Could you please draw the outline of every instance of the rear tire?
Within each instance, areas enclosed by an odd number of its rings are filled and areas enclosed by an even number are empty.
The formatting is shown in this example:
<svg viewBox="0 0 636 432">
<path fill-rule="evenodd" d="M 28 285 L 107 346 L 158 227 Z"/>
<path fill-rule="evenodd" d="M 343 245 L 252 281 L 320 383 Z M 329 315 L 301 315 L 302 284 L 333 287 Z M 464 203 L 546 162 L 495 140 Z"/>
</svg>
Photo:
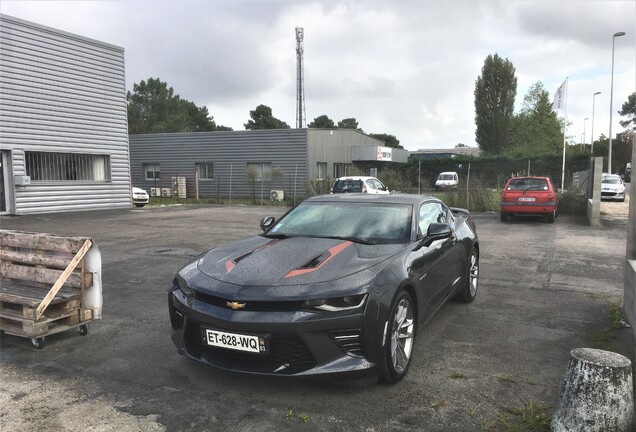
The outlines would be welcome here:
<svg viewBox="0 0 636 432">
<path fill-rule="evenodd" d="M 508 214 L 504 212 L 501 212 L 500 217 L 502 222 L 506 222 L 508 218 Z"/>
<path fill-rule="evenodd" d="M 547 221 L 550 223 L 554 223 L 556 215 L 556 210 L 553 210 L 553 212 L 547 216 Z"/>
<path fill-rule="evenodd" d="M 388 321 L 386 334 L 381 348 L 380 365 L 380 382 L 392 384 L 398 382 L 406 375 L 412 359 L 414 342 L 417 328 L 414 303 L 410 295 L 405 290 L 399 290 L 392 303 L 388 316 Z"/>
<path fill-rule="evenodd" d="M 476 297 L 478 288 L 479 276 L 479 252 L 473 247 L 467 266 L 466 272 L 465 283 L 464 287 L 461 290 L 455 297 L 457 301 L 465 303 L 471 303 Z"/>
</svg>

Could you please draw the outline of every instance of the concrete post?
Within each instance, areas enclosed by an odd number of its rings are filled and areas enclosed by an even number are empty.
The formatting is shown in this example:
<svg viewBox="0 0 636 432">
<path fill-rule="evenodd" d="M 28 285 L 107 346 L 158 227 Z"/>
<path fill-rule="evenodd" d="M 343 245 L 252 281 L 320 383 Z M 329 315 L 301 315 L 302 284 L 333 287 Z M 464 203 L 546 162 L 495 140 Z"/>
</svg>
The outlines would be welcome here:
<svg viewBox="0 0 636 432">
<path fill-rule="evenodd" d="M 591 159 L 593 166 L 593 177 L 589 177 L 588 180 L 592 186 L 592 197 L 588 199 L 587 211 L 588 221 L 591 226 L 596 227 L 600 226 L 600 213 L 601 191 L 601 185 L 603 161 L 603 157 L 596 157 Z"/>
<path fill-rule="evenodd" d="M 625 270 L 623 309 L 628 320 L 631 324 L 632 334 L 634 338 L 634 354 L 636 359 L 636 182 L 633 175 L 630 182 L 629 207 L 629 213 Z M 636 132 L 633 139 L 631 163 L 633 167 L 636 161 Z M 635 168 L 631 169 L 633 174 Z"/>
<path fill-rule="evenodd" d="M 573 431 L 598 432 L 634 432 L 634 411 L 633 382 L 631 362 L 628 358 L 617 353 L 589 348 L 579 348 L 571 351 L 571 357 L 565 374 L 558 405 L 552 421 L 552 431 L 557 432 Z"/>
</svg>

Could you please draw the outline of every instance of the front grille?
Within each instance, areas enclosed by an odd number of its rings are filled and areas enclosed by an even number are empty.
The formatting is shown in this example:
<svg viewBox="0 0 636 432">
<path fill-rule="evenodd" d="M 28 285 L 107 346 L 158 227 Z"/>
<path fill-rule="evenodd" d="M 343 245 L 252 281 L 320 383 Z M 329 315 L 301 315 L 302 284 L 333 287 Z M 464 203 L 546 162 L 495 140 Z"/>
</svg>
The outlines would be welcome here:
<svg viewBox="0 0 636 432">
<path fill-rule="evenodd" d="M 240 301 L 237 303 L 244 303 L 245 306 L 239 310 L 245 311 L 297 311 L 302 309 L 303 301 Z M 205 303 L 220 307 L 227 309 L 233 309 L 226 303 L 235 301 L 232 299 L 227 299 L 220 297 L 197 291 L 195 291 L 195 298 Z"/>
<path fill-rule="evenodd" d="M 354 329 L 350 330 L 346 330 L 333 332 L 329 334 L 336 343 L 346 354 L 357 357 L 363 357 L 362 338 L 362 331 L 359 329 Z"/>
</svg>

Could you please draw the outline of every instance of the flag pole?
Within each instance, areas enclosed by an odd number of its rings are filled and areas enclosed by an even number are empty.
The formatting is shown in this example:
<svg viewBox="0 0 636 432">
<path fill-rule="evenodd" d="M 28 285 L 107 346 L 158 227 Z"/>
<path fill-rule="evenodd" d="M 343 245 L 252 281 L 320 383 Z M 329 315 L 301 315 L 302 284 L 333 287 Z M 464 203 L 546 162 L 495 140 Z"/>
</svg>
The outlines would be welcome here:
<svg viewBox="0 0 636 432">
<path fill-rule="evenodd" d="M 565 92 L 564 115 L 564 133 L 563 148 L 562 165 L 561 188 L 561 192 L 565 191 L 564 190 L 565 170 L 566 144 L 567 130 L 567 103 L 568 85 L 568 81 L 569 77 L 566 77 L 565 84 Z"/>
</svg>

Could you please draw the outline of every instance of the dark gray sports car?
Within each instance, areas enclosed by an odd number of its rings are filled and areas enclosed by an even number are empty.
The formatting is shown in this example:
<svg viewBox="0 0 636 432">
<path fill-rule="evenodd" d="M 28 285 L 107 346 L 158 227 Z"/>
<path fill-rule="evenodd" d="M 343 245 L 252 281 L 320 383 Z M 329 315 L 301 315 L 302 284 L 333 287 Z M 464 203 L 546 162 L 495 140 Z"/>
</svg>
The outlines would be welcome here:
<svg viewBox="0 0 636 432">
<path fill-rule="evenodd" d="M 384 382 L 396 382 L 403 378 L 410 364 L 417 330 L 449 299 L 472 302 L 478 288 L 479 248 L 475 226 L 467 211 L 449 208 L 436 198 L 413 195 L 335 194 L 310 198 L 292 209 L 277 221 L 271 216 L 260 221 L 263 234 L 213 249 L 178 272 L 169 293 L 169 307 L 173 340 L 180 352 L 191 358 L 223 369 L 260 374 L 296 376 L 343 373 L 376 373 Z"/>
</svg>

